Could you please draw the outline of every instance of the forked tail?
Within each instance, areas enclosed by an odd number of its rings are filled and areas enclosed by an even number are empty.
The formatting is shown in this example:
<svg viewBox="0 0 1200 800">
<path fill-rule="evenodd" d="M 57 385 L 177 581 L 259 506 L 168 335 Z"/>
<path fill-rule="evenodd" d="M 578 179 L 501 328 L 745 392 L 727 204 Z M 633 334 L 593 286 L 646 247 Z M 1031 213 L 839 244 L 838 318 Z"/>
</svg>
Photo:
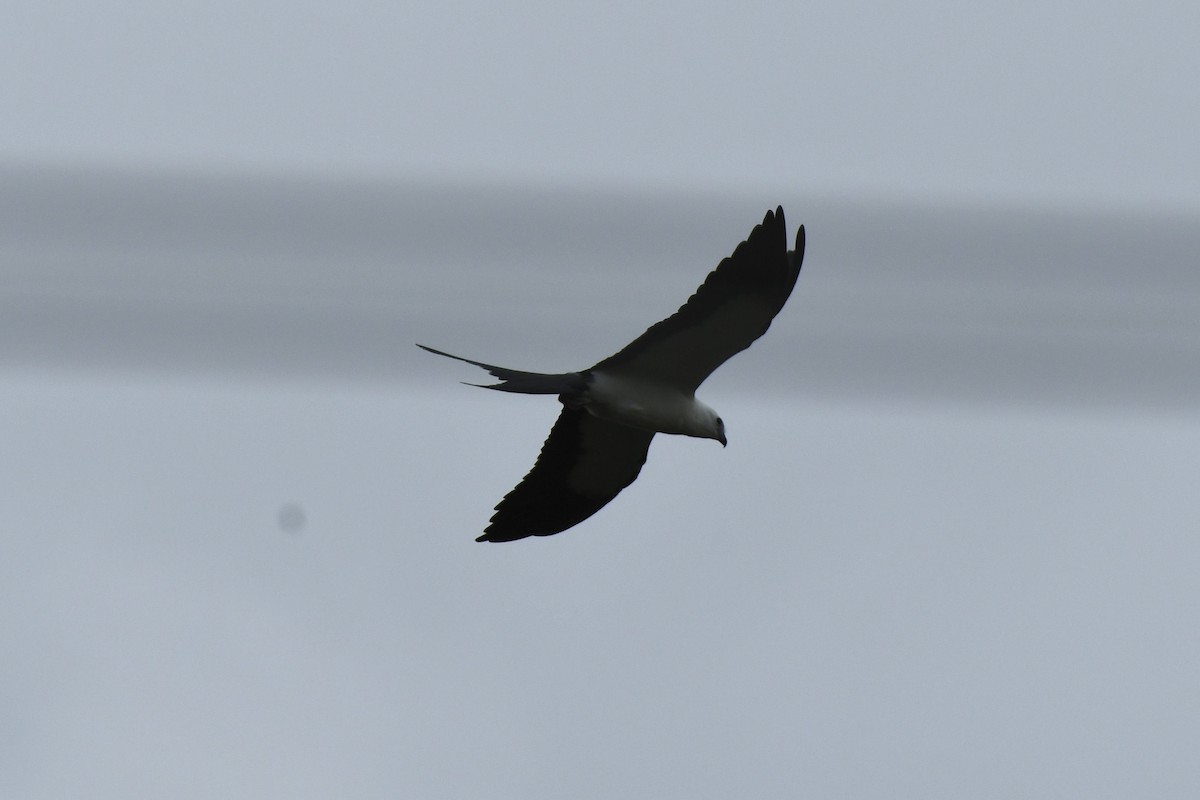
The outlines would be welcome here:
<svg viewBox="0 0 1200 800">
<path fill-rule="evenodd" d="M 480 384 L 468 384 L 475 386 L 508 392 L 534 394 L 576 394 L 586 389 L 588 381 L 584 374 L 575 372 L 556 374 L 547 374 L 515 370 L 488 364 L 447 353 L 421 344 L 416 345 L 422 349 L 431 353 L 472 364 L 486 370 L 494 377 L 500 379 L 500 383 L 488 385 Z"/>
</svg>

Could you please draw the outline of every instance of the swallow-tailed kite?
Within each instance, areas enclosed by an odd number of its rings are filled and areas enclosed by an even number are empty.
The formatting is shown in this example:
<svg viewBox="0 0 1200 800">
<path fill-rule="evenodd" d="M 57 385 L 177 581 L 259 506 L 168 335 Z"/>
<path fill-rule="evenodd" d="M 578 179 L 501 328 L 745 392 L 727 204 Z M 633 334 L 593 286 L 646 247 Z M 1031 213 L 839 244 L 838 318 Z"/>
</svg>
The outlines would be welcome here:
<svg viewBox="0 0 1200 800">
<path fill-rule="evenodd" d="M 764 334 L 792 292 L 801 267 L 805 243 L 804 226 L 798 229 L 794 251 L 788 251 L 783 209 L 770 210 L 742 243 L 711 272 L 693 296 L 673 315 L 651 327 L 619 352 L 580 372 L 545 374 L 514 370 L 467 359 L 418 344 L 424 350 L 479 366 L 501 381 L 483 388 L 530 394 L 556 394 L 564 407 L 531 471 L 501 501 L 479 541 L 499 542 L 560 533 L 594 514 L 637 478 L 655 433 L 680 434 L 726 442 L 724 423 L 715 411 L 694 397 L 695 390 L 716 368 Z"/>
</svg>

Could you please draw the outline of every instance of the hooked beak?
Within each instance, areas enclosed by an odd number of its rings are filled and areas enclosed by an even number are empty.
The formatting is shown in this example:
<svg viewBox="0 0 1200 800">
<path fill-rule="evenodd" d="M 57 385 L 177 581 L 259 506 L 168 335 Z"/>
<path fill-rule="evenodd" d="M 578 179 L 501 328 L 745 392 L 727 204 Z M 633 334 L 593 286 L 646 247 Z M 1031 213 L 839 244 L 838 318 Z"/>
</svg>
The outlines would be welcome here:
<svg viewBox="0 0 1200 800">
<path fill-rule="evenodd" d="M 726 437 L 722 434 L 718 440 L 721 443 L 723 447 L 727 447 L 727 442 Z"/>
</svg>

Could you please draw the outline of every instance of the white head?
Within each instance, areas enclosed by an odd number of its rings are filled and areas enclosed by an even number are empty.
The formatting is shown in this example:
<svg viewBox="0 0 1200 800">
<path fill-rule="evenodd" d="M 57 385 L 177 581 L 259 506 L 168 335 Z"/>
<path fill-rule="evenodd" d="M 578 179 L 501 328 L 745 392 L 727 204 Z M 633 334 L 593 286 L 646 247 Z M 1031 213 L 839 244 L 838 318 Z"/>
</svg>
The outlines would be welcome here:
<svg viewBox="0 0 1200 800">
<path fill-rule="evenodd" d="M 724 422 L 714 409 L 696 400 L 693 430 L 688 433 L 696 437 L 713 439 L 720 442 L 724 448 L 727 444 L 725 432 Z"/>
</svg>

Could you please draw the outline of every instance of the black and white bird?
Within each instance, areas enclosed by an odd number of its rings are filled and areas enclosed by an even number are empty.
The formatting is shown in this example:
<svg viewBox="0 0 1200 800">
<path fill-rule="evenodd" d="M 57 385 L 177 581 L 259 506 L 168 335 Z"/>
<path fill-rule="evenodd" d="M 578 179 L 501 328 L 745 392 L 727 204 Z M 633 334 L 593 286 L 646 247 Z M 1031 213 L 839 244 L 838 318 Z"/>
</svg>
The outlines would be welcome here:
<svg viewBox="0 0 1200 800">
<path fill-rule="evenodd" d="M 649 445 L 656 433 L 682 434 L 727 443 L 724 423 L 716 411 L 694 397 L 696 389 L 718 367 L 764 334 L 791 294 L 801 268 L 805 243 L 804 226 L 798 229 L 794 250 L 789 251 L 782 207 L 768 213 L 741 244 L 710 273 L 702 285 L 674 315 L 654 325 L 615 354 L 580 372 L 545 374 L 498 367 L 419 345 L 424 350 L 481 367 L 501 381 L 483 388 L 527 394 L 556 394 L 564 407 L 529 474 L 499 502 L 480 541 L 500 542 L 560 533 L 593 515 L 636 479 L 647 457 Z"/>
</svg>

